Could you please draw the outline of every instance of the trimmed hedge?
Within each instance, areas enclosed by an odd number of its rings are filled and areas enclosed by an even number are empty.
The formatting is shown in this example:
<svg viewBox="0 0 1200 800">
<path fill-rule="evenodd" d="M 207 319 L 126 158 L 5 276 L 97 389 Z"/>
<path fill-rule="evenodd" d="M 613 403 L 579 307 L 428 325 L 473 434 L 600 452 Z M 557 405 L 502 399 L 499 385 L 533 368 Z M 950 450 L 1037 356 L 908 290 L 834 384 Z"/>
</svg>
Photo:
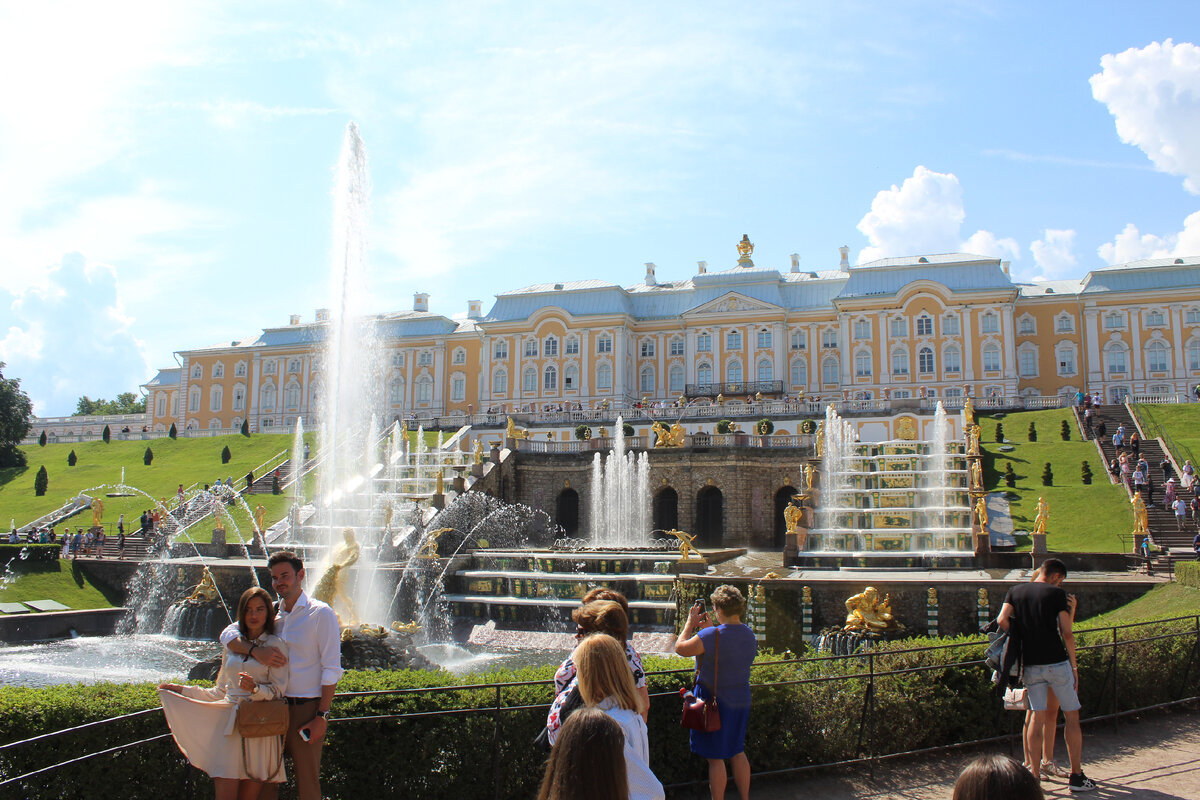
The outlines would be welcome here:
<svg viewBox="0 0 1200 800">
<path fill-rule="evenodd" d="M 14 557 L 19 558 L 21 552 L 28 547 L 28 554 L 24 560 L 25 564 L 39 563 L 58 562 L 61 549 L 61 538 L 56 543 L 14 544 L 0 543 L 0 567 Z"/>
<path fill-rule="evenodd" d="M 1196 588 L 1200 588 L 1200 562 L 1196 561 L 1187 561 L 1175 563 L 1175 580 L 1181 584 Z"/>
<path fill-rule="evenodd" d="M 1009 734 L 1015 718 L 1002 710 L 983 665 L 953 666 L 982 657 L 982 638 L 910 639 L 850 659 L 815 658 L 772 665 L 780 656 L 763 652 L 752 672 L 754 706 L 745 750 L 755 771 L 830 762 L 875 752 L 882 754 Z M 488 682 L 538 681 L 532 685 L 501 688 L 500 699 L 507 710 L 420 718 L 353 721 L 354 717 L 490 706 L 496 702 L 496 688 L 337 699 L 323 764 L 325 793 L 332 797 L 453 797 L 457 800 L 491 799 L 493 768 L 503 797 L 531 797 L 536 791 L 546 757 L 530 744 L 544 723 L 554 665 L 455 678 L 440 672 L 348 672 L 339 683 L 339 692 L 444 686 Z M 0 740 L 5 742 L 157 705 L 152 685 L 107 685 L 42 688 L 0 688 Z M 58 770 L 22 788 L 27 798 L 80 798 L 93 796 L 95 785 L 121 786 L 131 800 L 177 795 L 183 774 L 183 759 L 168 740 Z M 1120 709 L 1129 709 L 1200 694 L 1200 670 L 1188 666 L 1197 644 L 1194 636 L 1123 644 L 1117 657 Z M 705 778 L 706 763 L 689 752 L 686 732 L 679 728 L 679 688 L 691 682 L 691 660 L 649 657 L 645 661 L 652 700 L 649 720 L 651 765 L 665 785 Z M 151 714 L 0 755 L 0 776 L 6 777 L 81 754 L 165 732 L 163 716 Z M 1112 649 L 1084 647 L 1111 643 L 1112 631 L 1077 634 L 1084 718 L 1113 712 Z M 873 732 L 859 736 L 859 724 L 871 672 L 875 672 Z M 1158 624 L 1153 632 L 1194 632 L 1193 620 Z M 1122 629 L 1121 640 L 1145 638 L 1146 628 Z M 942 649 L 914 653 L 896 651 L 930 645 L 950 645 Z M 199 797 L 211 797 L 210 782 L 201 774 Z M 881 673 L 916 667 L 922 671 L 887 676 Z"/>
</svg>

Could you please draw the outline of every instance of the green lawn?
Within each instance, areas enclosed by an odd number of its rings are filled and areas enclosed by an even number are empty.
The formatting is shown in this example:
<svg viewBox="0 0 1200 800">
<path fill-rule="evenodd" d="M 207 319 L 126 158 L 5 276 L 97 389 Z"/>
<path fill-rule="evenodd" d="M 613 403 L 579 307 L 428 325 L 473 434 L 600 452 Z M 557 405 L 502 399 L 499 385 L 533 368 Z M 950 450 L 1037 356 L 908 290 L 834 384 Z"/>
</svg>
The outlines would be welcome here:
<svg viewBox="0 0 1200 800">
<path fill-rule="evenodd" d="M 1147 435 L 1153 437 L 1165 434 L 1170 437 L 1174 449 L 1173 454 L 1182 466 L 1185 459 L 1191 459 L 1194 465 L 1200 466 L 1196 456 L 1200 456 L 1200 403 L 1166 405 L 1137 405 L 1134 410 Z"/>
<path fill-rule="evenodd" d="M 986 489 L 1014 491 L 1018 496 L 1010 505 L 1015 530 L 1032 530 L 1038 498 L 1044 496 L 1050 507 L 1047 542 L 1050 551 L 1073 552 L 1118 552 L 1122 550 L 1120 534 L 1128 534 L 1132 526 L 1132 516 L 1126 496 L 1119 486 L 1110 484 L 1103 464 L 1093 443 L 1081 441 L 1069 408 L 1007 414 L 1000 418 L 982 415 L 977 419 L 982 428 L 981 447 L 984 454 L 984 481 Z M 1017 478 L 1015 487 L 1008 489 L 1003 480 L 1006 462 L 1011 462 Z M 1081 463 L 1087 460 L 1093 474 L 1093 484 L 1084 486 L 1081 477 Z M 997 423 L 1003 424 L 1004 444 L 1015 447 L 1011 452 L 1001 452 L 996 437 Z M 1047 461 L 1052 465 L 1053 486 L 1042 486 L 1042 472 Z M 1060 433 L 1062 420 L 1068 421 L 1071 439 L 1063 442 Z M 1036 425 L 1037 442 L 1027 441 L 1030 422 Z M 1029 550 L 1028 537 L 1018 537 L 1018 549 Z"/>
<path fill-rule="evenodd" d="M 0 602 L 16 602 L 49 599 L 57 601 L 73 609 L 88 609 L 114 607 L 119 598 L 93 583 L 84 571 L 75 567 L 75 562 L 67 560 L 50 563 L 23 565 L 19 568 L 14 567 L 17 574 L 17 579 L 0 591 Z"/>
<path fill-rule="evenodd" d="M 1107 613 L 1075 622 L 1078 628 L 1095 628 L 1118 625 L 1158 618 L 1167 618 L 1190 615 L 1200 614 L 1200 589 L 1173 582 L 1156 586 L 1141 597 L 1121 607 Z"/>
</svg>

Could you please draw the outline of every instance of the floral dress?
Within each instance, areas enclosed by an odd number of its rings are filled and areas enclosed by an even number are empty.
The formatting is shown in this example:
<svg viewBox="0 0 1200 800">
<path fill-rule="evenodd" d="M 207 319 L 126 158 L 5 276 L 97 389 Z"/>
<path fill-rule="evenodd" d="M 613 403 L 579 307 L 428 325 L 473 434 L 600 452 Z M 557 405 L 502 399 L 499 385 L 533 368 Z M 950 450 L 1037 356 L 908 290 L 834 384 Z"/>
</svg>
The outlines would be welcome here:
<svg viewBox="0 0 1200 800">
<path fill-rule="evenodd" d="M 547 718 L 546 726 L 549 742 L 553 745 L 562 723 L 560 713 L 568 695 L 577 682 L 577 672 L 572 653 L 564 661 L 555 675 L 555 688 L 556 694 Z M 636 688 L 642 689 L 647 686 L 641 658 L 630 641 L 625 644 L 626 655 L 634 678 Z"/>
</svg>

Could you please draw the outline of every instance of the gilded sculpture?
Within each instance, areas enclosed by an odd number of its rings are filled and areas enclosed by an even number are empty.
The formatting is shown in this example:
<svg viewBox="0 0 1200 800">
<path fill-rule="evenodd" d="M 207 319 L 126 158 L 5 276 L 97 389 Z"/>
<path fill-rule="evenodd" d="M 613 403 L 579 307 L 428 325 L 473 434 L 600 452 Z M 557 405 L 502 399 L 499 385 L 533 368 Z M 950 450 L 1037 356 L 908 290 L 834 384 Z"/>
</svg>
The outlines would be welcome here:
<svg viewBox="0 0 1200 800">
<path fill-rule="evenodd" d="M 803 468 L 805 485 L 807 490 L 812 491 L 814 486 L 814 481 L 816 470 L 812 464 L 805 464 Z"/>
<path fill-rule="evenodd" d="M 507 419 L 505 435 L 506 439 L 529 439 L 529 430 L 518 427 L 510 415 Z"/>
<path fill-rule="evenodd" d="M 350 597 L 346 589 L 347 580 L 344 572 L 358 560 L 361 551 L 353 530 L 348 527 L 343 530 L 343 542 L 338 544 L 331 553 L 331 563 L 319 579 L 312 593 L 312 597 L 329 605 L 337 612 L 335 605 L 340 600 L 347 615 L 338 614 L 340 624 L 344 626 L 357 624 L 357 615 Z"/>
<path fill-rule="evenodd" d="M 989 606 L 989 598 L 987 588 L 979 588 L 977 592 L 977 605 L 986 610 Z"/>
<path fill-rule="evenodd" d="M 927 606 L 938 606 L 938 593 L 936 588 L 932 587 L 927 590 Z"/>
<path fill-rule="evenodd" d="M 438 541 L 441 536 L 455 529 L 451 527 L 446 527 L 431 531 L 426 535 L 426 539 L 422 545 L 422 552 L 415 557 L 424 560 L 434 560 L 438 558 Z"/>
<path fill-rule="evenodd" d="M 794 495 L 791 502 L 787 505 L 784 511 L 784 516 L 787 534 L 796 534 L 796 529 L 803 517 L 803 509 L 795 504 L 803 499 L 801 495 Z"/>
<path fill-rule="evenodd" d="M 744 234 L 742 238 L 737 244 L 738 260 L 739 264 L 744 264 L 749 262 L 754 249 L 754 245 L 748 238 L 748 234 Z"/>
<path fill-rule="evenodd" d="M 970 396 L 967 396 L 964 403 L 963 412 L 966 423 L 970 424 L 974 424 L 975 420 L 975 412 L 972 400 L 971 400 Z"/>
<path fill-rule="evenodd" d="M 258 503 L 254 512 L 254 519 L 257 530 L 261 533 L 265 531 L 265 520 L 267 511 L 265 507 L 262 503 Z"/>
<path fill-rule="evenodd" d="M 980 426 L 969 424 L 967 434 L 968 442 L 967 455 L 980 455 Z"/>
<path fill-rule="evenodd" d="M 824 446 L 824 422 L 822 419 L 817 426 L 815 436 L 815 440 L 816 456 L 819 458 L 823 456 Z"/>
<path fill-rule="evenodd" d="M 1047 501 L 1043 498 L 1039 496 L 1033 532 L 1034 535 L 1038 534 L 1045 535 L 1049 509 Z"/>
<path fill-rule="evenodd" d="M 184 599 L 188 602 L 205 603 L 218 601 L 221 599 L 213 575 L 207 566 L 204 566 L 201 582 L 193 587 L 190 594 Z"/>
<path fill-rule="evenodd" d="M 92 527 L 100 527 L 102 524 L 104 505 L 103 501 L 98 497 L 91 502 L 90 506 L 92 513 Z"/>
<path fill-rule="evenodd" d="M 668 427 L 665 423 L 656 423 L 652 429 L 656 436 L 655 447 L 683 447 L 686 433 L 684 427 L 678 421 Z"/>
<path fill-rule="evenodd" d="M 391 626 L 393 630 L 399 633 L 407 635 L 412 635 L 421 629 L 421 627 L 417 622 L 413 621 L 407 623 L 403 623 L 399 621 L 394 621 Z"/>
<path fill-rule="evenodd" d="M 975 489 L 983 489 L 982 470 L 980 460 L 975 459 L 970 461 L 970 488 Z"/>
<path fill-rule="evenodd" d="M 976 500 L 974 507 L 974 514 L 982 531 L 987 531 L 988 525 L 988 514 L 986 500 L 986 496 L 981 495 Z"/>
<path fill-rule="evenodd" d="M 476 438 L 473 450 L 473 464 L 482 464 L 482 441 L 480 438 Z"/>
<path fill-rule="evenodd" d="M 1148 524 L 1148 512 L 1140 492 L 1135 492 L 1130 502 L 1132 506 L 1134 515 L 1134 535 L 1149 535 Z"/>
<path fill-rule="evenodd" d="M 675 529 L 666 532 L 667 536 L 675 536 L 679 541 L 679 549 L 681 557 L 680 561 L 689 562 L 702 562 L 706 560 L 694 544 L 694 535 Z"/>
<path fill-rule="evenodd" d="M 849 598 L 845 602 L 847 614 L 843 631 L 876 632 L 898 630 L 903 627 L 894 618 L 890 604 L 890 594 L 880 598 L 877 590 L 869 585 L 860 593 Z"/>
</svg>

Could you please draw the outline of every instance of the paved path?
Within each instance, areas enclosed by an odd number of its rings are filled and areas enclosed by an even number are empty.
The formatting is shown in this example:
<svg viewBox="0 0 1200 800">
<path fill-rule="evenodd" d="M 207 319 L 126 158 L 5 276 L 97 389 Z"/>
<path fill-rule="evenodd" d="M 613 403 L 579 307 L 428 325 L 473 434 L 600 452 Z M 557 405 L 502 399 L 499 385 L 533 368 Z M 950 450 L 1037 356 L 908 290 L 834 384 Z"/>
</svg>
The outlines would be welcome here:
<svg viewBox="0 0 1200 800">
<path fill-rule="evenodd" d="M 1086 773 L 1100 784 L 1100 790 L 1084 795 L 1071 795 L 1063 778 L 1042 783 L 1047 797 L 1085 797 L 1148 800 L 1200 800 L 1200 713 L 1177 710 L 1121 720 L 1118 729 L 1110 722 L 1084 726 L 1084 767 Z M 960 750 L 928 757 L 881 762 L 873 782 L 867 776 L 865 767 L 859 778 L 846 768 L 785 778 L 763 779 L 753 783 L 751 797 L 755 800 L 790 800 L 794 798 L 819 798 L 823 800 L 874 800 L 884 798 L 904 798 L 908 800 L 949 800 L 956 777 L 968 762 L 986 752 L 1009 753 L 1006 742 L 987 749 Z M 675 793 L 676 798 L 709 797 L 706 789 L 699 793 Z M 1058 760 L 1066 765 L 1066 754 L 1060 735 Z M 725 797 L 735 800 L 738 795 L 731 781 Z"/>
</svg>

